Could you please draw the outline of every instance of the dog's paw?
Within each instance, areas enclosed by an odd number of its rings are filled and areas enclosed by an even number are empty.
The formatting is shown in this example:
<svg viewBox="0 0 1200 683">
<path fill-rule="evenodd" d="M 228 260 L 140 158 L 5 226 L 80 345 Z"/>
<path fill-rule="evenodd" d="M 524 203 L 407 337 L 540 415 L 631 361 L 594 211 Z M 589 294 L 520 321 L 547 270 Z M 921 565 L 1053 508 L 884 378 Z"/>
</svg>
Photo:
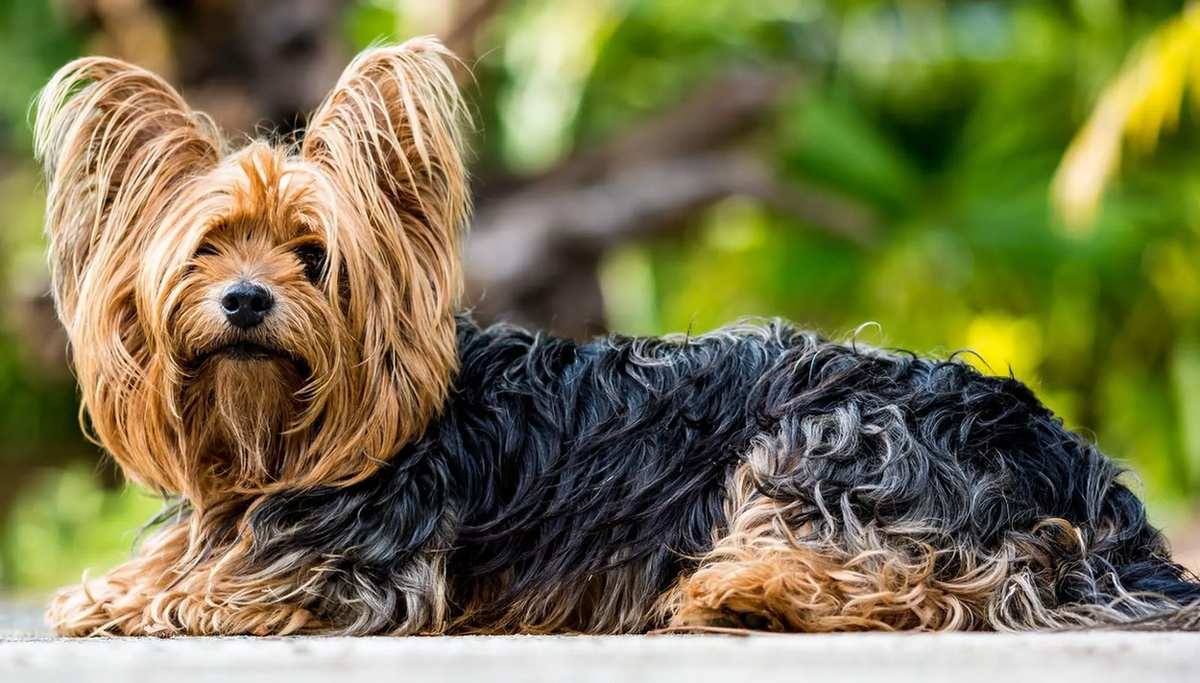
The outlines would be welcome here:
<svg viewBox="0 0 1200 683">
<path fill-rule="evenodd" d="M 102 580 L 85 581 L 79 585 L 61 590 L 52 599 L 45 616 L 46 623 L 59 635 L 65 637 L 78 637 L 108 635 L 114 635 L 115 622 L 112 607 L 111 587 Z"/>
</svg>

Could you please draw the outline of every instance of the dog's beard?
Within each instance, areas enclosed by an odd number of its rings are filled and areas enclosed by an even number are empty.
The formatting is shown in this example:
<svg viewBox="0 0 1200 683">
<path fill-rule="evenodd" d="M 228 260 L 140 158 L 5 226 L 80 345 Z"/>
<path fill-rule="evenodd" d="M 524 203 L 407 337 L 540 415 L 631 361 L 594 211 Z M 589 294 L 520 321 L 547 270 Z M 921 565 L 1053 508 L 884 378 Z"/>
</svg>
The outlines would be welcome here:
<svg viewBox="0 0 1200 683">
<path fill-rule="evenodd" d="M 203 363 L 186 389 L 187 418 L 192 443 L 199 446 L 195 452 L 204 454 L 205 462 L 199 464 L 210 478 L 232 488 L 261 486 L 276 480 L 288 458 L 288 450 L 298 441 L 291 424 L 300 409 L 297 394 L 305 379 L 302 371 L 295 362 L 279 357 L 260 358 L 217 355 Z"/>
</svg>

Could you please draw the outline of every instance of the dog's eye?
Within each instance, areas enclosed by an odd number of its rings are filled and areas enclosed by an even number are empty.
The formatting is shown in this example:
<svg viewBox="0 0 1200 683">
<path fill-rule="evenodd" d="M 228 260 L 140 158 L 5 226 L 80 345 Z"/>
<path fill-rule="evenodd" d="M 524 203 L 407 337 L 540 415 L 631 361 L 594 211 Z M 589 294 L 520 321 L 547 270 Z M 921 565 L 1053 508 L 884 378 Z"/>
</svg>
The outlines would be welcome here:
<svg viewBox="0 0 1200 683">
<path fill-rule="evenodd" d="M 195 251 L 194 257 L 211 256 L 216 255 L 218 252 L 215 246 L 211 244 L 203 244 Z"/>
<path fill-rule="evenodd" d="M 295 248 L 294 252 L 304 268 L 306 277 L 314 284 L 319 283 L 325 273 L 327 259 L 325 249 L 318 244 L 306 243 Z"/>
</svg>

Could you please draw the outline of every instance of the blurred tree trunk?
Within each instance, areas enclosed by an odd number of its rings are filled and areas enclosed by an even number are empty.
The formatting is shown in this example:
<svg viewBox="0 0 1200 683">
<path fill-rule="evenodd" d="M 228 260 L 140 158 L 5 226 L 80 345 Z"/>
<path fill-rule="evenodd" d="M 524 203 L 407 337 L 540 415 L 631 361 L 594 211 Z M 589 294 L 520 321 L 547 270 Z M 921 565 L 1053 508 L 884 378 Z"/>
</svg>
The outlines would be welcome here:
<svg viewBox="0 0 1200 683">
<path fill-rule="evenodd" d="M 76 18 L 94 28 L 93 52 L 119 56 L 153 69 L 179 87 L 193 106 L 209 113 L 225 130 L 252 133 L 264 126 L 284 134 L 303 124 L 305 115 L 322 100 L 344 66 L 349 53 L 342 41 L 341 18 L 346 0 L 121 0 L 75 0 Z"/>
</svg>

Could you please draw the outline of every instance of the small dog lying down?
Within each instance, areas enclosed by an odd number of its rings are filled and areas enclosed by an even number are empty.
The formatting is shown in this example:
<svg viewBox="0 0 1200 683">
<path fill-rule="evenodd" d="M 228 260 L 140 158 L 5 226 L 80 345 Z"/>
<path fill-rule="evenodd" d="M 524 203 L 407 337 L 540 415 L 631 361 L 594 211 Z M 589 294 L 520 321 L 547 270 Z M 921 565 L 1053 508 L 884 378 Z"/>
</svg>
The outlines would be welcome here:
<svg viewBox="0 0 1200 683">
<path fill-rule="evenodd" d="M 440 44 L 419 38 L 398 46 L 369 49 L 350 64 L 294 149 L 254 142 L 229 150 L 213 125 L 156 75 L 114 59 L 86 57 L 56 73 L 37 102 L 36 145 L 49 185 L 46 222 L 58 312 L 68 333 L 90 432 L 131 478 L 173 500 L 129 563 L 57 595 L 47 617 L 62 635 L 638 632 L 654 629 L 732 627 L 809 632 L 861 629 L 1045 629 L 1099 626 L 1194 628 L 1200 626 L 1200 584 L 1177 565 L 1113 462 L 1067 429 L 1017 380 L 982 376 L 967 365 L 833 343 L 780 322 L 733 327 L 695 338 L 608 338 L 582 344 L 501 326 L 481 329 L 461 312 L 458 246 L 470 208 L 460 129 L 464 108 Z"/>
</svg>

